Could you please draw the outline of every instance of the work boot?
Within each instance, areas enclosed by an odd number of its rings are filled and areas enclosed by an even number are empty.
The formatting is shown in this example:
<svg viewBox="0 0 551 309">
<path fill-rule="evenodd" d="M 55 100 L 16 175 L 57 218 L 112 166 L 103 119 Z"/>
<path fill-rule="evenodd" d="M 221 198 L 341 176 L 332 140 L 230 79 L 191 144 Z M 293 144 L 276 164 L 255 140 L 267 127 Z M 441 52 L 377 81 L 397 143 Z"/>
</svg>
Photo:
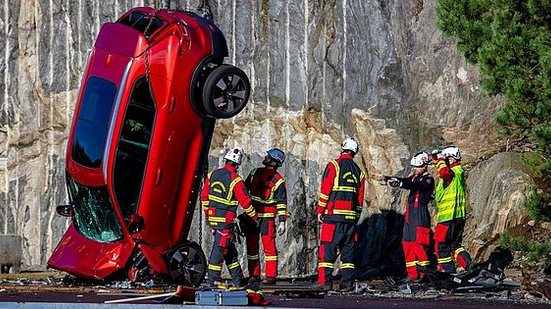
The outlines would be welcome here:
<svg viewBox="0 0 551 309">
<path fill-rule="evenodd" d="M 234 286 L 239 289 L 246 288 L 248 286 L 249 282 L 248 278 L 243 278 L 239 280 L 237 281 L 239 282 L 234 282 Z"/>
<path fill-rule="evenodd" d="M 262 280 L 261 284 L 268 285 L 275 285 L 276 283 L 276 278 L 272 277 L 267 277 L 263 280 Z"/>
<path fill-rule="evenodd" d="M 260 276 L 251 276 L 249 279 L 249 284 L 251 284 L 260 283 L 261 281 L 261 280 Z"/>
<path fill-rule="evenodd" d="M 346 293 L 350 292 L 355 291 L 355 287 L 353 283 L 351 282 L 343 282 L 339 284 L 339 290 L 337 291 L 341 292 Z"/>
<path fill-rule="evenodd" d="M 326 283 L 322 285 L 323 284 L 316 283 L 315 285 L 314 283 L 314 288 L 318 288 L 326 292 L 331 291 L 333 288 L 331 283 Z"/>
</svg>

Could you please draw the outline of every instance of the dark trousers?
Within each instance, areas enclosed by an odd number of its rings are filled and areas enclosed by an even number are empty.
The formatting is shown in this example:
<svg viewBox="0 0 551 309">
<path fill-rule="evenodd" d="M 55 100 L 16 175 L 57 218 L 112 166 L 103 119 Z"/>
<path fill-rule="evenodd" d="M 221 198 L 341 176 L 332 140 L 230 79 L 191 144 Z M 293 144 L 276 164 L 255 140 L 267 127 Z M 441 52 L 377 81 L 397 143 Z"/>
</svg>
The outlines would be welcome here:
<svg viewBox="0 0 551 309">
<path fill-rule="evenodd" d="M 435 250 L 437 255 L 438 267 L 441 271 L 451 273 L 455 272 L 455 268 L 454 259 L 464 270 L 469 270 L 472 264 L 472 260 L 470 255 L 461 244 L 462 240 L 462 236 L 465 224 L 465 219 L 456 219 L 436 224 L 434 240 L 435 238 Z"/>
<path fill-rule="evenodd" d="M 215 280 L 220 280 L 222 268 L 224 261 L 232 277 L 232 280 L 235 286 L 239 287 L 243 285 L 243 275 L 242 270 L 238 261 L 238 253 L 234 243 L 235 236 L 232 229 L 225 229 L 221 230 L 213 230 L 214 238 L 214 242 L 209 260 L 208 271 L 208 282 L 213 284 Z"/>
<path fill-rule="evenodd" d="M 319 257 L 318 270 L 318 283 L 321 285 L 330 285 L 332 281 L 332 274 L 337 255 L 337 250 L 340 251 L 342 284 L 351 284 L 353 279 L 355 266 L 353 262 L 356 243 L 355 223 L 346 223 L 338 222 L 334 223 L 324 222 L 322 225 L 320 235 L 320 245 L 318 253 Z"/>
</svg>

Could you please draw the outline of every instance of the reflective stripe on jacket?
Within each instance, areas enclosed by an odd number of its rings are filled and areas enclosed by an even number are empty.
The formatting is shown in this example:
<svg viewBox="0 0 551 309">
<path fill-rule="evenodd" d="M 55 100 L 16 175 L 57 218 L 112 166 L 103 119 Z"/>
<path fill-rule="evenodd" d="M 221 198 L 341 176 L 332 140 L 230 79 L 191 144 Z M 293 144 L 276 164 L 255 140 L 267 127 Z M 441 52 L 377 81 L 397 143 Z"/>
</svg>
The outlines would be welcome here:
<svg viewBox="0 0 551 309">
<path fill-rule="evenodd" d="M 363 202 L 365 179 L 365 175 L 354 161 L 350 154 L 344 153 L 337 159 L 329 162 L 325 170 L 321 186 L 317 208 L 317 212 L 325 215 L 324 219 L 328 222 L 353 222 L 357 220 L 361 213 Z"/>
<path fill-rule="evenodd" d="M 280 221 L 286 220 L 287 214 L 287 195 L 285 178 L 274 169 L 262 167 L 262 168 L 253 169 L 245 181 L 245 185 L 248 189 L 252 200 L 253 205 L 260 218 L 274 218 L 278 215 Z"/>
<path fill-rule="evenodd" d="M 251 204 L 251 200 L 245 188 L 243 180 L 236 172 L 233 166 L 227 164 L 222 168 L 214 171 L 208 174 L 205 180 L 201 197 L 201 203 L 207 217 L 207 220 L 210 226 L 217 229 L 225 229 L 233 226 L 236 215 L 237 206 L 241 204 L 246 214 L 256 220 L 256 213 Z"/>
</svg>

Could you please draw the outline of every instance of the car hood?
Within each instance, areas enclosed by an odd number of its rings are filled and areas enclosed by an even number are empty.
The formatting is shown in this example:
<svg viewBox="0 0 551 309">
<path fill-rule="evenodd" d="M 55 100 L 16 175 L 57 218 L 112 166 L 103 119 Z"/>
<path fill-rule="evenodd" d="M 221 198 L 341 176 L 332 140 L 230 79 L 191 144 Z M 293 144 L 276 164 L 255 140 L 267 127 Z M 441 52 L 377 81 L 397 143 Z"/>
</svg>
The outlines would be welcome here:
<svg viewBox="0 0 551 309">
<path fill-rule="evenodd" d="M 52 254 L 48 262 L 48 267 L 67 272 L 74 275 L 94 279 L 103 279 L 124 267 L 131 255 L 134 247 L 134 243 L 131 239 L 127 238 L 111 243 L 101 243 L 86 238 L 79 233 L 72 224 L 71 225 Z"/>
</svg>

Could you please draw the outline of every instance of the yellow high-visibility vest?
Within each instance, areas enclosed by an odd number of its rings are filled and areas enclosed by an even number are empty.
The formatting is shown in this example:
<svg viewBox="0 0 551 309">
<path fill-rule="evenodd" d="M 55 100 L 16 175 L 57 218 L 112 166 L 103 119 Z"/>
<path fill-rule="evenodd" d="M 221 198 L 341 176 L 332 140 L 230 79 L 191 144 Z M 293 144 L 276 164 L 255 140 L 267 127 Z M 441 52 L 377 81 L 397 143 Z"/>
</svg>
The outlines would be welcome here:
<svg viewBox="0 0 551 309">
<path fill-rule="evenodd" d="M 437 216 L 436 220 L 438 223 L 452 220 L 458 218 L 464 218 L 466 215 L 466 199 L 465 190 L 464 169 L 460 164 L 451 168 L 454 174 L 454 176 L 450 184 L 445 189 L 443 179 L 440 179 L 435 191 L 436 202 L 437 206 Z"/>
</svg>

